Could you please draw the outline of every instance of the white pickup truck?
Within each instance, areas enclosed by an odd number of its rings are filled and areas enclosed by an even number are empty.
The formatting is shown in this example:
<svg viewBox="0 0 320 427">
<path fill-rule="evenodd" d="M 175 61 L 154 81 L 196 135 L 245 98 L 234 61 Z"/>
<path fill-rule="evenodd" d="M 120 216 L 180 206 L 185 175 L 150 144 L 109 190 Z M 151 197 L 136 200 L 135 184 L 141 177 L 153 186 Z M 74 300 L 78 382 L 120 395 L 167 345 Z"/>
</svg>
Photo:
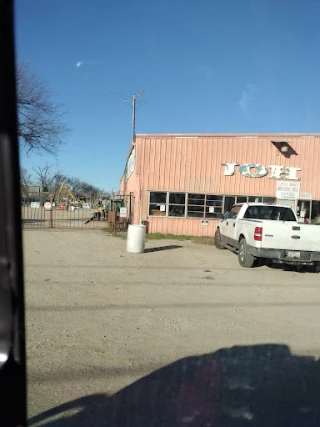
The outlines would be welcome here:
<svg viewBox="0 0 320 427">
<path fill-rule="evenodd" d="M 236 204 L 219 220 L 215 236 L 215 244 L 218 249 L 228 249 L 238 253 L 238 259 L 241 266 L 249 268 L 259 265 L 275 263 L 292 264 L 302 266 L 313 266 L 315 271 L 320 271 L 320 227 L 316 225 L 299 223 L 295 214 L 291 207 L 279 205 L 269 205 L 257 203 Z"/>
</svg>

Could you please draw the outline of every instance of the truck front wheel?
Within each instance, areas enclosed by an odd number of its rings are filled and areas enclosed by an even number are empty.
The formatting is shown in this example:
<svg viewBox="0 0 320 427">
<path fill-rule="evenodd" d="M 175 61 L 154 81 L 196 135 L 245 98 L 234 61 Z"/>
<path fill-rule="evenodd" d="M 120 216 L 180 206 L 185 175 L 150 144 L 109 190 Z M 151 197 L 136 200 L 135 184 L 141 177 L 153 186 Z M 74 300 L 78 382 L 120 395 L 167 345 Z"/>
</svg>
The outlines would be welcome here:
<svg viewBox="0 0 320 427">
<path fill-rule="evenodd" d="M 224 245 L 223 247 L 221 236 L 220 229 L 217 229 L 215 233 L 214 240 L 215 245 L 217 249 L 225 249 Z"/>
<path fill-rule="evenodd" d="M 249 254 L 246 241 L 243 237 L 240 242 L 239 244 L 238 253 L 238 258 L 239 264 L 243 267 L 249 268 L 253 268 L 255 264 L 256 259 L 250 254 Z"/>
</svg>

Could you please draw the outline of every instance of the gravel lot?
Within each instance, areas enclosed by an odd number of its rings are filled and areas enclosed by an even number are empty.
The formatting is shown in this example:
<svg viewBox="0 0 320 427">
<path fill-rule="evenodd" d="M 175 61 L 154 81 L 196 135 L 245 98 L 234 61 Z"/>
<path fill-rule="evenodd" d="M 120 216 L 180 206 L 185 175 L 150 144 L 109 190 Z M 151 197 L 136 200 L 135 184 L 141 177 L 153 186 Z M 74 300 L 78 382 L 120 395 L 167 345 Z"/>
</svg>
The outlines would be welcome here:
<svg viewBox="0 0 320 427">
<path fill-rule="evenodd" d="M 251 270 L 241 268 L 235 255 L 228 251 L 218 251 L 212 246 L 204 246 L 189 242 L 169 241 L 147 241 L 147 252 L 142 255 L 127 254 L 125 250 L 126 242 L 122 239 L 109 236 L 99 231 L 24 231 L 27 316 L 27 339 L 29 406 L 29 417 L 33 417 L 45 411 L 70 401 L 94 394 L 112 395 L 140 378 L 183 357 L 212 353 L 223 347 L 264 343 L 287 344 L 293 354 L 320 356 L 320 274 L 300 273 L 263 267 Z M 77 410 L 65 408 L 64 414 L 74 415 Z M 39 425 L 66 426 L 77 425 L 52 423 Z M 31 425 L 37 425 L 35 417 Z"/>
</svg>

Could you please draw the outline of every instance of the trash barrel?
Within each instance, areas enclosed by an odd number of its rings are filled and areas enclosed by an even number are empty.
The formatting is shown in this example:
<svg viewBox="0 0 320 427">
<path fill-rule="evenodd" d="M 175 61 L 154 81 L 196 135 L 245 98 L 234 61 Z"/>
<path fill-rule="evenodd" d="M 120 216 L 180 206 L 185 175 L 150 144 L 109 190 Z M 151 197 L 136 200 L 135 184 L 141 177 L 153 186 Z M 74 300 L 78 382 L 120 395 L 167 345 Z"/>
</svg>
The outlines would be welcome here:
<svg viewBox="0 0 320 427">
<path fill-rule="evenodd" d="M 127 252 L 132 253 L 144 253 L 145 247 L 145 242 L 146 226 L 144 225 L 129 225 L 128 229 L 127 238 Z"/>
</svg>

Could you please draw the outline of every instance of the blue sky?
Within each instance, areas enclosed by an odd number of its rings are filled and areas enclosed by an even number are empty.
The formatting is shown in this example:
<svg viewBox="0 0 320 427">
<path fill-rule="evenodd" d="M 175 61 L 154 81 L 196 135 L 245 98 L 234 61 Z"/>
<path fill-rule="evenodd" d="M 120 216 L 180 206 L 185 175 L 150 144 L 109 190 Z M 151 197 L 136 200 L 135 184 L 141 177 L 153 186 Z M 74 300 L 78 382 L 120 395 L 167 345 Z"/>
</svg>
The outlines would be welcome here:
<svg viewBox="0 0 320 427">
<path fill-rule="evenodd" d="M 36 155 L 22 156 L 22 164 L 30 169 L 47 162 L 55 165 L 66 174 L 79 177 L 107 190 L 118 189 L 132 135 L 130 106 L 122 103 L 122 99 L 143 88 L 150 91 L 139 108 L 137 116 L 137 133 L 212 133 L 319 132 L 320 98 L 319 72 L 320 68 L 320 0 L 134 0 L 114 1 L 108 0 L 16 0 L 16 42 L 19 61 L 28 61 L 32 70 L 47 83 L 54 98 L 66 105 L 68 112 L 66 119 L 71 130 L 57 158 Z M 78 61 L 84 61 L 80 67 L 75 67 Z"/>
</svg>

